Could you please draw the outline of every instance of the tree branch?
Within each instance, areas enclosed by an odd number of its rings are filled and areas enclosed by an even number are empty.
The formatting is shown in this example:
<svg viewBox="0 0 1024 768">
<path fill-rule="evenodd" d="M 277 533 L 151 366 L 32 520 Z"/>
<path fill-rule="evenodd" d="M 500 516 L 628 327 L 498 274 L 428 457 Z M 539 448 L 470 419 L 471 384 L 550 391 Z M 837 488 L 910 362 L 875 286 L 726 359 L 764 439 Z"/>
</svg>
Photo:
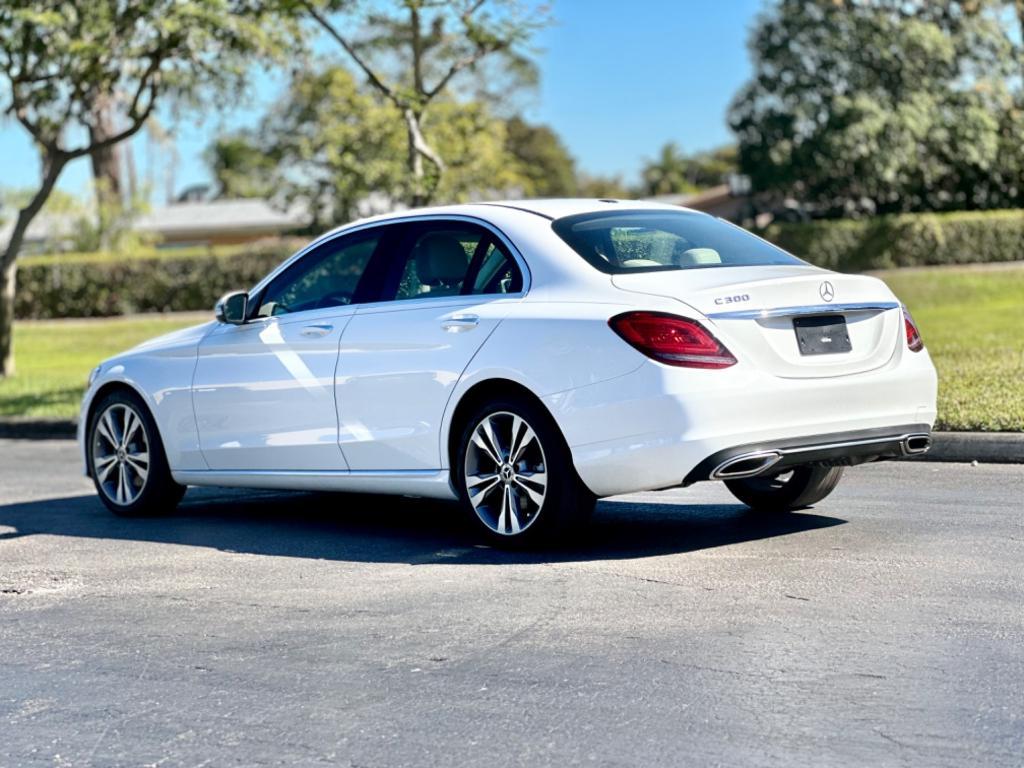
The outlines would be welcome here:
<svg viewBox="0 0 1024 768">
<path fill-rule="evenodd" d="M 407 105 L 404 99 L 400 98 L 391 87 L 386 84 L 371 68 L 362 58 L 352 46 L 336 29 L 326 17 L 322 14 L 307 0 L 300 0 L 301 4 L 317 22 L 345 51 L 365 74 L 372 84 L 397 106 L 404 109 Z"/>
</svg>

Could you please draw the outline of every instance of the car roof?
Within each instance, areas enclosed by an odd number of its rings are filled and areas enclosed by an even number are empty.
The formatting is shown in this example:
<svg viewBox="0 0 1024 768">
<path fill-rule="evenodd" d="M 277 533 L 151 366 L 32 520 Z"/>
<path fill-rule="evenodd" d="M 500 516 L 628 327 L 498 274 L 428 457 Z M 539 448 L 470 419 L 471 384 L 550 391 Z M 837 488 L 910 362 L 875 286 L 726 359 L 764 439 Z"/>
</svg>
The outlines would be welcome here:
<svg viewBox="0 0 1024 768">
<path fill-rule="evenodd" d="M 489 209 L 494 207 L 518 210 L 552 220 L 576 214 L 620 210 L 667 210 L 695 212 L 677 205 L 647 201 L 579 198 L 551 198 L 543 199 L 507 200 L 443 205 L 399 210 L 360 219 L 336 228 L 332 233 L 347 229 L 354 226 L 418 216 L 457 215 L 484 217 Z"/>
</svg>

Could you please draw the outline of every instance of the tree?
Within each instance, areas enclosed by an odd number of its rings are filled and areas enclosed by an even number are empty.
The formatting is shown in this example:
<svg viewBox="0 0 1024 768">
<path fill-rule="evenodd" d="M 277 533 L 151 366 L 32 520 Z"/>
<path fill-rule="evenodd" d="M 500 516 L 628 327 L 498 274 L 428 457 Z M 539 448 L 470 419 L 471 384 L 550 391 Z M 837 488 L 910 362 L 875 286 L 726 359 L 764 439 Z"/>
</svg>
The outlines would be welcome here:
<svg viewBox="0 0 1024 768">
<path fill-rule="evenodd" d="M 1005 3 L 982 0 L 782 0 L 759 19 L 750 44 L 755 76 L 734 99 L 728 120 L 739 138 L 740 170 L 750 175 L 755 191 L 798 198 L 819 216 L 988 207 L 1022 203 L 1020 178 L 1010 183 L 1003 169 L 1020 166 L 1019 149 L 1024 139 L 1020 131 L 1019 44 L 1014 42 L 1013 17 Z"/>
<path fill-rule="evenodd" d="M 204 158 L 212 173 L 217 185 L 216 195 L 220 198 L 270 198 L 274 191 L 273 173 L 279 161 L 279 153 L 273 150 L 269 153 L 253 132 L 243 130 L 218 137 L 205 151 Z"/>
<path fill-rule="evenodd" d="M 547 23 L 546 8 L 523 9 L 517 0 L 387 0 L 376 4 L 353 3 L 348 0 L 298 0 L 318 25 L 338 44 L 366 77 L 369 84 L 396 109 L 406 136 L 406 160 L 409 179 L 404 199 L 413 206 L 428 204 L 441 184 L 448 162 L 425 135 L 423 127 L 434 104 L 438 103 L 447 91 L 489 61 L 499 62 L 516 83 L 531 82 L 536 77 L 525 48 L 534 32 Z M 338 10 L 345 21 L 361 30 L 359 38 L 348 34 L 331 17 Z M 481 78 L 476 84 L 481 87 L 486 80 Z"/>
<path fill-rule="evenodd" d="M 138 132 L 161 102 L 189 105 L 205 92 L 228 94 L 240 91 L 251 62 L 280 54 L 299 35 L 276 5 L 254 0 L 97 0 L 86 2 L 35 0 L 0 0 L 0 105 L 29 133 L 41 156 L 41 182 L 29 201 L 19 210 L 13 231 L 0 259 L 0 377 L 13 372 L 12 335 L 17 255 L 29 224 L 42 208 L 66 165 L 80 157 L 100 155 Z M 123 112 L 113 133 L 99 126 L 97 115 L 103 113 L 112 94 L 122 95 Z"/>
<path fill-rule="evenodd" d="M 575 162 L 556 133 L 547 125 L 532 125 L 516 115 L 506 121 L 506 150 L 517 161 L 520 171 L 526 182 L 523 191 L 524 196 L 543 197 L 565 197 L 577 195 L 577 187 Z"/>
<path fill-rule="evenodd" d="M 346 222 L 377 207 L 389 208 L 406 193 L 408 179 L 401 114 L 374 90 L 360 86 L 349 71 L 336 65 L 317 71 L 295 73 L 285 93 L 261 121 L 257 130 L 219 138 L 207 153 L 221 187 L 229 192 L 261 190 L 283 207 L 301 203 L 312 215 L 311 230 Z M 505 124 L 493 116 L 485 104 L 439 99 L 423 122 L 422 131 L 428 141 L 451 159 L 434 196 L 447 202 L 522 188 L 526 183 L 515 160 L 505 150 L 506 134 Z"/>
<path fill-rule="evenodd" d="M 695 192 L 697 187 L 688 179 L 689 160 L 683 153 L 677 144 L 673 142 L 668 142 L 661 149 L 657 158 L 646 162 L 642 170 L 643 187 L 646 194 L 656 195 Z"/>
</svg>

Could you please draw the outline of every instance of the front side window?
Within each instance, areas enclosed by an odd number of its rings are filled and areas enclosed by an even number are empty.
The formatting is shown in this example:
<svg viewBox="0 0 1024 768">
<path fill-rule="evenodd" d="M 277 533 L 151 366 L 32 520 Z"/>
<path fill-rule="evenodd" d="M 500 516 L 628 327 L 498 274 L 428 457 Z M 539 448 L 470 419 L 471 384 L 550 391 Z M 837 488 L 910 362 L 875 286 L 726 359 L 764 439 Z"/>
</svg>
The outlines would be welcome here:
<svg viewBox="0 0 1024 768">
<path fill-rule="evenodd" d="M 360 281 L 381 238 L 381 233 L 375 232 L 337 238 L 317 248 L 272 281 L 262 294 L 256 316 L 261 317 L 276 316 L 311 310 L 342 306 L 353 303 Z"/>
<path fill-rule="evenodd" d="M 735 266 L 787 265 L 805 265 L 803 261 L 733 225 L 705 214 L 682 211 L 624 211 L 574 215 L 553 221 L 552 228 L 561 238 L 594 267 L 609 274 Z"/>
</svg>

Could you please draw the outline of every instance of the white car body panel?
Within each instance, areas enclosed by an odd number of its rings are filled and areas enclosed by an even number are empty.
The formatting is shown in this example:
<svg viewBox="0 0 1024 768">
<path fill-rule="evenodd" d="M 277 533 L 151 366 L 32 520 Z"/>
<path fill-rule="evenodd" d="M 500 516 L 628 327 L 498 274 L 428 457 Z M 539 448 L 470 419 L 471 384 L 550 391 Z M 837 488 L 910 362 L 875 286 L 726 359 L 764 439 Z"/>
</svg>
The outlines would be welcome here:
<svg viewBox="0 0 1024 768">
<path fill-rule="evenodd" d="M 179 483 L 254 487 L 363 491 L 454 498 L 449 478 L 449 447 L 457 405 L 478 386 L 507 381 L 529 390 L 547 407 L 564 435 L 580 478 L 598 496 L 678 485 L 703 460 L 720 450 L 761 441 L 934 423 L 937 378 L 927 352 L 907 349 L 898 301 L 881 281 L 805 266 L 736 267 L 609 275 L 590 266 L 552 230 L 550 218 L 605 209 L 680 209 L 644 203 L 563 200 L 450 206 L 367 219 L 323 236 L 269 275 L 253 292 L 317 244 L 341 234 L 393 222 L 452 218 L 482 223 L 500 236 L 525 272 L 522 295 L 454 296 L 357 305 L 257 320 L 238 327 L 213 322 L 157 339 L 103 363 L 84 399 L 79 431 L 84 451 L 87 418 L 96 395 L 110 385 L 123 384 L 141 393 L 156 419 L 174 477 Z M 620 339 L 607 323 L 613 315 L 632 310 L 663 312 L 699 320 L 737 357 L 737 364 L 722 370 L 680 368 L 653 361 Z M 779 309 L 833 304 L 847 306 L 852 353 L 808 359 L 797 351 L 790 315 L 772 316 Z M 478 318 L 470 328 L 445 326 L 468 315 Z M 317 325 L 331 328 L 313 337 L 302 332 Z M 832 294 L 828 302 L 820 295 L 826 281 Z"/>
</svg>

